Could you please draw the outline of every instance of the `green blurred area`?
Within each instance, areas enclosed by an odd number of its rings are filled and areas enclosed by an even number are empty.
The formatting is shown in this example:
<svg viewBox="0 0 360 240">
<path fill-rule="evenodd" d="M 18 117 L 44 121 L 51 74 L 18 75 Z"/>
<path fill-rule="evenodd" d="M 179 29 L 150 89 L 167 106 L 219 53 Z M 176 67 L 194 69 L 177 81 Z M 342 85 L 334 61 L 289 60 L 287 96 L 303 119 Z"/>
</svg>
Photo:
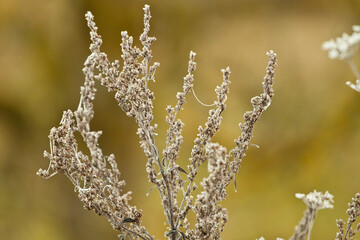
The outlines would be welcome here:
<svg viewBox="0 0 360 240">
<path fill-rule="evenodd" d="M 233 141 L 240 133 L 238 126 L 244 112 L 251 109 L 250 98 L 260 93 L 267 60 L 266 51 L 273 48 L 277 53 L 279 61 L 275 81 L 275 98 L 256 126 L 253 141 L 260 149 L 250 148 L 237 177 L 237 193 L 229 186 L 227 201 L 222 203 L 229 211 L 229 219 L 222 239 L 253 239 L 263 236 L 267 239 L 278 237 L 289 238 L 302 215 L 305 205 L 294 197 L 295 192 L 328 191 L 335 195 L 335 209 L 319 212 L 313 228 L 312 239 L 335 239 L 335 218 L 345 218 L 347 203 L 355 193 L 360 191 L 359 160 L 360 124 L 360 95 L 345 85 L 345 81 L 355 81 L 346 62 L 331 61 L 320 47 L 322 42 L 346 32 L 350 33 L 352 24 L 360 24 L 360 0 L 284 0 L 144 1 L 106 0 L 102 1 L 38 0 L 27 1 L 15 0 L 0 0 L 0 239 L 12 240 L 115 239 L 117 235 L 105 219 L 83 209 L 69 181 L 60 174 L 46 181 L 34 175 L 38 169 L 47 167 L 49 161 L 42 157 L 42 152 L 49 148 L 47 136 L 51 127 L 58 125 L 63 110 L 76 108 L 79 98 L 79 88 L 83 83 L 82 66 L 89 53 L 89 36 L 84 15 L 88 10 L 92 11 L 104 41 L 103 48 L 111 60 L 120 59 L 121 31 L 126 30 L 137 40 L 143 28 L 143 5 L 147 3 L 152 7 L 151 35 L 157 37 L 153 50 L 154 60 L 162 63 L 156 74 L 156 82 L 150 85 L 156 96 L 154 103 L 155 122 L 159 124 L 159 135 L 156 140 L 160 149 L 164 148 L 166 106 L 176 103 L 175 93 L 182 89 L 182 79 L 186 75 L 189 50 L 196 51 L 198 65 L 194 89 L 201 100 L 207 103 L 213 102 L 216 96 L 213 89 L 221 83 L 221 69 L 230 66 L 232 83 L 221 130 L 214 140 L 231 149 L 234 145 Z M 126 190 L 133 191 L 133 204 L 143 209 L 143 221 L 148 230 L 159 239 L 163 239 L 165 217 L 156 190 L 146 198 L 145 194 L 151 186 L 147 181 L 145 166 L 146 159 L 139 146 L 134 120 L 126 117 L 116 103 L 111 94 L 99 86 L 95 107 L 95 117 L 92 123 L 93 130 L 104 130 L 100 143 L 105 154 L 115 153 L 123 177 L 127 183 Z M 180 162 L 185 167 L 198 126 L 206 121 L 208 109 L 197 103 L 193 96 L 189 95 L 184 110 L 179 116 L 185 122 L 184 139 Z"/>
</svg>

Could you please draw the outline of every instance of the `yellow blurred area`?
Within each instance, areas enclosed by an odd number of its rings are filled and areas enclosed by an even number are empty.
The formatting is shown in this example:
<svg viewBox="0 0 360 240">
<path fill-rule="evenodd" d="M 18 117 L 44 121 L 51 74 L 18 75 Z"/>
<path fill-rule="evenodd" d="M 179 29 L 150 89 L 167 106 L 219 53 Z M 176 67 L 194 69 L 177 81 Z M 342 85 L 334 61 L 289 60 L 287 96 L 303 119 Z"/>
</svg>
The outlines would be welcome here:
<svg viewBox="0 0 360 240">
<path fill-rule="evenodd" d="M 360 0 L 216 0 L 146 1 L 106 0 L 102 1 L 68 0 L 0 0 L 0 240 L 29 240 L 116 239 L 117 234 L 105 219 L 83 209 L 69 181 L 60 174 L 46 181 L 34 175 L 38 169 L 47 167 L 49 161 L 41 156 L 49 148 L 47 136 L 51 127 L 58 125 L 63 110 L 76 108 L 79 100 L 79 90 L 83 82 L 82 66 L 89 53 L 89 36 L 84 15 L 89 9 L 93 13 L 104 42 L 103 49 L 112 60 L 121 58 L 121 31 L 126 30 L 137 40 L 143 28 L 143 4 L 151 4 L 151 35 L 157 38 L 153 48 L 154 60 L 162 63 L 156 74 L 156 82 L 149 85 L 155 93 L 154 110 L 155 122 L 159 124 L 158 148 L 163 149 L 167 127 L 165 106 L 176 103 L 175 93 L 182 89 L 182 79 L 186 75 L 189 50 L 196 52 L 197 67 L 194 90 L 203 102 L 212 103 L 216 96 L 213 90 L 223 80 L 220 69 L 230 66 L 232 84 L 221 129 L 214 140 L 230 149 L 234 147 L 233 141 L 240 133 L 239 125 L 244 112 L 251 109 L 250 98 L 262 92 L 262 80 L 267 62 L 266 51 L 273 49 L 278 55 L 275 84 L 275 98 L 256 126 L 253 141 L 260 149 L 250 148 L 237 177 L 237 193 L 231 184 L 228 189 L 228 199 L 221 204 L 229 210 L 229 220 L 221 239 L 256 239 L 263 235 L 266 239 L 289 238 L 302 215 L 305 205 L 293 195 L 298 192 L 307 193 L 315 190 L 328 191 L 335 196 L 335 209 L 319 212 L 313 228 L 312 239 L 335 239 L 337 218 L 346 218 L 347 203 L 355 193 L 360 191 L 359 160 L 360 126 L 360 95 L 345 85 L 346 81 L 355 81 L 350 69 L 345 62 L 330 60 L 320 46 L 325 41 L 351 31 L 351 25 L 360 24 Z M 104 130 L 99 142 L 105 154 L 115 153 L 127 190 L 133 191 L 133 204 L 143 210 L 143 221 L 149 232 L 163 240 L 165 218 L 158 194 L 154 189 L 147 198 L 146 193 L 151 186 L 147 181 L 145 167 L 146 159 L 139 146 L 134 119 L 127 118 L 107 91 L 99 86 L 95 106 L 95 117 L 92 123 L 93 130 Z M 198 126 L 206 121 L 209 109 L 197 103 L 193 96 L 189 95 L 183 111 L 179 116 L 185 122 L 183 146 L 179 162 L 185 168 Z M 360 65 L 359 53 L 355 61 Z"/>
</svg>

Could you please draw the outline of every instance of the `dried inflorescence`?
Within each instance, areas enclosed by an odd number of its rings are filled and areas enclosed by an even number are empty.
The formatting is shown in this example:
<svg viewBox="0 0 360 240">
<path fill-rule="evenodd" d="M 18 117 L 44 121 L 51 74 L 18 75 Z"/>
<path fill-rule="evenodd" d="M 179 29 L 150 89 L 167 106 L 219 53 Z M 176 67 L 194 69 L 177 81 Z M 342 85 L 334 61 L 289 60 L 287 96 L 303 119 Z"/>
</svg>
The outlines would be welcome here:
<svg viewBox="0 0 360 240">
<path fill-rule="evenodd" d="M 226 155 L 226 149 L 218 144 L 211 143 L 206 146 L 205 155 L 208 160 L 208 168 L 209 176 L 203 179 L 201 183 L 203 190 L 197 197 L 194 208 L 195 210 L 197 222 L 195 232 L 191 234 L 188 229 L 188 235 L 193 237 L 189 239 L 219 239 L 221 234 L 228 219 L 228 214 L 226 209 L 221 207 L 218 203 L 226 198 L 227 195 L 224 186 L 226 185 L 222 182 L 227 178 L 227 169 L 229 165 L 229 159 Z"/>
<path fill-rule="evenodd" d="M 45 152 L 45 156 L 50 160 L 49 168 L 45 170 L 40 169 L 37 174 L 47 179 L 57 173 L 63 173 L 71 180 L 80 199 L 84 203 L 84 207 L 106 217 L 115 229 L 119 231 L 121 238 L 154 239 L 141 224 L 141 211 L 129 204 L 131 192 L 121 193 L 125 183 L 120 177 L 114 155 L 105 156 L 97 143 L 102 131 L 91 131 L 90 122 L 94 116 L 93 103 L 96 91 L 95 84 L 96 79 L 111 92 L 114 92 L 116 101 L 127 116 L 134 118 L 138 126 L 137 133 L 140 139 L 140 144 L 147 158 L 146 169 L 149 181 L 158 189 L 169 229 L 165 235 L 170 239 L 219 239 L 228 218 L 227 210 L 218 204 L 226 198 L 226 188 L 234 178 L 240 167 L 241 162 L 250 143 L 255 123 L 270 104 L 273 93 L 274 70 L 277 62 L 276 55 L 272 50 L 268 52 L 269 61 L 263 83 L 264 92 L 251 100 L 253 109 L 244 115 L 244 123 L 240 125 L 242 133 L 235 141 L 235 147 L 228 152 L 219 144 L 210 142 L 220 127 L 230 84 L 230 68 L 223 69 L 223 80 L 221 85 L 216 88 L 217 99 L 214 104 L 215 108 L 210 110 L 205 126 L 200 126 L 191 153 L 189 164 L 185 169 L 177 164 L 180 148 L 183 142 L 182 131 L 184 124 L 181 120 L 176 118 L 185 103 L 187 94 L 193 90 L 194 73 L 196 69 L 195 52 L 190 52 L 188 72 L 184 79 L 183 91 L 176 94 L 177 101 L 176 105 L 167 107 L 168 116 L 166 120 L 169 125 L 166 137 L 166 144 L 161 157 L 155 139 L 157 125 L 152 123 L 154 94 L 149 88 L 149 81 L 155 81 L 155 72 L 160 63 L 150 64 L 152 58 L 151 47 L 156 38 L 148 36 L 151 16 L 149 6 L 144 6 L 144 30 L 140 37 L 142 48 L 133 47 L 133 38 L 122 31 L 122 53 L 123 65 L 120 71 L 120 61 L 110 62 L 105 53 L 101 51 L 102 40 L 97 31 L 93 16 L 89 11 L 86 15 L 92 42 L 90 46 L 91 53 L 85 62 L 83 70 L 85 77 L 84 86 L 81 87 L 81 96 L 78 109 L 74 112 L 69 110 L 64 113 L 59 127 L 52 129 L 49 136 L 50 142 L 50 153 Z M 202 180 L 201 185 L 203 189 L 194 199 L 193 192 L 197 187 L 194 181 L 202 164 L 208 161 L 208 169 L 209 175 Z M 78 141 L 75 137 L 76 132 L 80 133 L 90 152 L 89 157 L 78 150 Z M 186 216 L 191 210 L 195 213 L 197 221 L 193 230 Z"/>
<path fill-rule="evenodd" d="M 360 26 L 356 25 L 352 26 L 353 34 L 349 35 L 345 33 L 342 34 L 342 37 L 338 37 L 334 40 L 332 39 L 323 43 L 322 48 L 327 51 L 328 51 L 328 54 L 329 58 L 334 59 L 344 60 L 352 58 L 354 54 L 358 51 L 360 44 Z"/>
<path fill-rule="evenodd" d="M 353 60 L 353 57 L 357 52 L 360 46 L 360 25 L 355 25 L 352 27 L 353 33 L 350 35 L 343 33 L 342 37 L 338 37 L 334 40 L 332 39 L 323 43 L 322 46 L 323 50 L 328 51 L 328 55 L 330 59 L 336 59 L 343 60 L 347 61 L 352 71 L 356 78 L 355 84 L 350 81 L 347 81 L 346 84 L 356 91 L 360 92 L 360 73 L 358 69 Z"/>
<path fill-rule="evenodd" d="M 334 40 L 332 39 L 323 43 L 322 46 L 323 50 L 328 51 L 329 58 L 333 59 L 346 60 L 351 68 L 353 73 L 357 79 L 355 84 L 349 81 L 346 82 L 346 84 L 356 91 L 360 93 L 360 73 L 358 69 L 353 60 L 354 55 L 358 52 L 360 45 L 360 24 L 352 26 L 353 33 L 350 35 L 343 33 L 342 37 L 339 37 Z M 336 221 L 339 230 L 336 236 L 336 240 L 352 240 L 354 235 L 360 230 L 360 222 L 353 230 L 352 226 L 356 221 L 358 216 L 360 215 L 359 211 L 360 209 L 360 193 L 357 193 L 353 199 L 352 198 L 352 203 L 349 203 L 349 209 L 346 211 L 349 216 L 346 226 L 346 230 L 344 227 L 345 223 L 342 219 Z"/>
<path fill-rule="evenodd" d="M 90 131 L 90 122 L 94 115 L 93 104 L 96 92 L 95 80 L 100 80 L 102 84 L 108 87 L 109 91 L 116 91 L 119 100 L 126 98 L 125 106 L 129 107 L 126 113 L 136 118 L 138 124 L 149 131 L 154 132 L 154 127 L 149 126 L 152 116 L 151 112 L 153 95 L 149 90 L 142 86 L 147 79 L 136 79 L 134 73 L 145 69 L 146 62 L 140 66 L 135 61 L 140 54 L 146 55 L 147 59 L 151 58 L 147 47 L 140 51 L 138 49 L 132 50 L 131 45 L 132 39 L 127 37 L 127 33 L 123 32 L 123 58 L 126 63 L 121 74 L 118 70 L 119 61 L 110 64 L 105 53 L 100 51 L 102 40 L 97 31 L 93 15 L 88 11 L 86 18 L 89 27 L 92 44 L 90 46 L 91 53 L 84 64 L 83 72 L 85 76 L 84 86 L 81 87 L 81 94 L 79 106 L 75 112 L 65 111 L 59 127 L 52 129 L 49 136 L 51 153 L 45 152 L 44 156 L 50 159 L 49 169 L 45 170 L 40 169 L 37 174 L 47 179 L 57 173 L 64 173 L 74 185 L 80 199 L 84 203 L 84 207 L 89 210 L 93 210 L 99 215 L 104 215 L 116 230 L 145 239 L 153 239 L 141 224 L 141 211 L 129 204 L 131 192 L 121 193 L 125 182 L 120 179 L 120 173 L 117 167 L 114 155 L 104 156 L 98 142 L 101 132 Z M 90 152 L 90 157 L 78 150 L 78 145 L 75 135 L 76 131 L 80 133 Z M 154 40 L 144 37 L 144 44 L 148 45 Z M 137 107 L 131 107 L 134 102 Z M 150 71 L 146 76 L 153 73 Z M 97 68 L 99 73 L 95 74 Z M 120 99 L 119 95 L 124 96 Z"/>
<path fill-rule="evenodd" d="M 303 217 L 300 222 L 295 228 L 294 233 L 290 239 L 291 240 L 303 240 L 307 237 L 308 240 L 310 239 L 311 232 L 315 217 L 318 210 L 323 209 L 333 208 L 333 195 L 332 195 L 326 191 L 324 194 L 315 190 L 307 195 L 298 193 L 297 192 L 296 197 L 303 200 L 307 207 Z"/>
<path fill-rule="evenodd" d="M 360 224 L 359 222 L 354 230 L 352 226 L 357 220 L 357 219 L 360 215 L 360 193 L 356 193 L 355 197 L 353 199 L 352 197 L 352 202 L 348 204 L 349 207 L 346 212 L 349 216 L 348 221 L 347 219 L 346 229 L 344 228 L 345 222 L 341 219 L 337 220 L 337 226 L 339 230 L 339 231 L 336 235 L 336 240 L 354 240 L 353 236 L 354 237 L 356 233 L 360 231 Z"/>
<path fill-rule="evenodd" d="M 291 236 L 289 240 L 305 240 L 306 236 L 308 240 L 310 240 L 311 232 L 313 226 L 317 211 L 322 209 L 326 209 L 333 208 L 333 195 L 326 191 L 324 194 L 315 190 L 306 195 L 301 193 L 294 194 L 297 198 L 303 200 L 307 207 L 304 213 L 303 217 L 299 223 L 295 228 L 293 235 Z M 265 240 L 263 237 L 256 240 Z M 276 240 L 284 240 L 281 238 L 276 238 Z"/>
<path fill-rule="evenodd" d="M 317 211 L 321 209 L 326 209 L 333 208 L 333 195 L 326 191 L 324 194 L 315 190 L 307 195 L 300 193 L 295 194 L 296 198 L 303 200 L 307 207 L 304 213 L 303 217 L 299 223 L 295 228 L 293 235 L 291 236 L 289 240 L 305 240 L 306 236 L 308 240 L 310 240 L 311 232 L 313 226 Z M 266 240 L 262 237 L 256 240 Z M 284 240 L 281 238 L 276 238 L 276 240 Z"/>
</svg>

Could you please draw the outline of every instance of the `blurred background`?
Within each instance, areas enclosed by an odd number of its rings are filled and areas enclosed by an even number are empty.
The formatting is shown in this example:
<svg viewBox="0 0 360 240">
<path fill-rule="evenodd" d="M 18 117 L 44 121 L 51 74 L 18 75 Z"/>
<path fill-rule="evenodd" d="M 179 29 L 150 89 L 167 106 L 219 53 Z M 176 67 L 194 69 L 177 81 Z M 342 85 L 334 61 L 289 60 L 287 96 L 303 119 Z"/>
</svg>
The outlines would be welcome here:
<svg viewBox="0 0 360 240">
<path fill-rule="evenodd" d="M 92 11 L 104 41 L 103 48 L 111 60 L 120 59 L 121 31 L 126 30 L 137 40 L 143 29 L 143 4 L 151 4 L 151 35 L 158 39 L 153 46 L 154 60 L 162 63 L 156 74 L 156 82 L 150 85 L 156 96 L 154 103 L 155 122 L 159 124 L 157 143 L 160 149 L 164 148 L 166 106 L 176 103 L 175 93 L 182 89 L 182 80 L 187 70 L 188 55 L 191 49 L 197 53 L 198 69 L 195 74 L 195 91 L 202 102 L 211 103 L 217 98 L 213 90 L 223 80 L 220 69 L 230 66 L 232 84 L 221 129 L 214 140 L 230 149 L 234 147 L 233 141 L 240 133 L 238 126 L 244 112 L 251 109 L 250 98 L 262 92 L 261 84 L 267 62 L 266 51 L 273 48 L 278 55 L 275 84 L 275 95 L 271 107 L 265 112 L 255 128 L 253 142 L 261 148 L 250 147 L 237 178 L 237 193 L 231 184 L 228 189 L 228 199 L 221 204 L 229 209 L 229 219 L 222 237 L 226 239 L 253 239 L 263 236 L 267 239 L 278 237 L 289 238 L 302 216 L 305 206 L 294 194 L 328 190 L 335 195 L 335 209 L 320 211 L 314 224 L 312 239 L 334 239 L 336 230 L 335 218 L 347 218 L 345 211 L 352 196 L 360 191 L 359 160 L 360 126 L 360 95 L 345 85 L 346 81 L 355 81 L 350 69 L 345 62 L 330 60 L 321 48 L 322 42 L 346 32 L 351 33 L 351 25 L 360 24 L 360 0 L 354 0 L 183 0 L 177 1 L 75 0 L 0 0 L 0 238 L 8 240 L 29 240 L 116 239 L 117 234 L 105 219 L 83 209 L 68 178 L 59 174 L 47 181 L 35 175 L 39 168 L 47 168 L 49 162 L 41 154 L 49 148 L 48 136 L 50 128 L 59 124 L 63 110 L 76 109 L 79 99 L 79 89 L 83 82 L 82 66 L 89 53 L 89 36 L 84 15 L 88 10 Z M 105 154 L 115 153 L 123 179 L 127 181 L 126 190 L 133 191 L 133 204 L 143 210 L 143 221 L 149 232 L 159 239 L 164 239 L 164 216 L 158 193 L 154 190 L 147 198 L 146 193 L 151 186 L 147 181 L 145 166 L 146 159 L 139 147 L 135 121 L 126 117 L 110 94 L 99 85 L 95 106 L 95 117 L 92 122 L 92 130 L 104 130 L 99 142 Z M 200 105 L 190 94 L 184 109 L 179 116 L 185 122 L 184 142 L 179 163 L 186 166 L 197 127 L 206 121 L 209 108 Z M 360 64 L 359 53 L 355 61 Z"/>
</svg>

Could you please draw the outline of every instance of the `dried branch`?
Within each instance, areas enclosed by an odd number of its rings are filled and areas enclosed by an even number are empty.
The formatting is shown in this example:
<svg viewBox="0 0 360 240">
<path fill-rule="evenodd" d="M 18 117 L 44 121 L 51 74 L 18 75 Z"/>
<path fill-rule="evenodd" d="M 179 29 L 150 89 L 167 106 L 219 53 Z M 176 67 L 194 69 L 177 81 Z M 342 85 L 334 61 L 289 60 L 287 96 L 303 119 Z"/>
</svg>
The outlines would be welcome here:
<svg viewBox="0 0 360 240">
<path fill-rule="evenodd" d="M 322 45 L 322 49 L 328 52 L 328 57 L 331 59 L 346 60 L 349 65 L 353 73 L 356 78 L 355 84 L 349 81 L 346 82 L 346 84 L 356 91 L 360 92 L 360 73 L 358 69 L 353 60 L 353 57 L 357 52 L 360 46 L 360 26 L 355 24 L 352 28 L 354 32 L 350 35 L 343 33 L 341 37 L 338 37 L 334 40 L 332 39 L 323 43 Z"/>
<path fill-rule="evenodd" d="M 352 202 L 348 204 L 349 207 L 346 212 L 349 216 L 348 221 L 347 219 L 346 231 L 344 228 L 344 223 L 342 219 L 337 220 L 337 226 L 339 230 L 339 231 L 336 235 L 336 240 L 354 240 L 353 236 L 354 237 L 356 233 L 360 231 L 360 224 L 359 222 L 354 230 L 352 226 L 357 220 L 357 219 L 360 215 L 360 193 L 357 193 L 353 199 L 352 197 Z"/>
<path fill-rule="evenodd" d="M 307 207 L 306 212 L 305 210 L 304 215 L 299 224 L 295 227 L 295 231 L 290 240 L 304 240 L 307 235 L 309 240 L 310 240 L 311 231 L 317 211 L 321 209 L 333 208 L 333 195 L 327 192 L 323 193 L 315 191 L 310 193 L 306 195 L 297 193 L 296 197 L 303 200 Z"/>
<path fill-rule="evenodd" d="M 109 62 L 107 54 L 101 51 L 102 40 L 92 14 L 88 11 L 86 18 L 90 32 L 91 41 L 90 48 L 91 53 L 85 62 L 83 70 L 85 77 L 84 86 L 81 87 L 81 95 L 78 108 L 75 112 L 65 111 L 59 127 L 52 129 L 49 136 L 50 142 L 50 153 L 45 152 L 45 156 L 50 160 L 49 168 L 45 170 L 40 169 L 37 174 L 47 179 L 58 173 L 64 173 L 73 184 L 80 200 L 84 203 L 84 207 L 106 217 L 122 239 L 154 239 L 141 224 L 141 211 L 129 204 L 132 192 L 121 193 L 125 182 L 121 179 L 114 155 L 104 156 L 98 142 L 102 131 L 91 131 L 90 122 L 94 115 L 93 103 L 96 91 L 95 85 L 96 79 L 111 92 L 115 92 L 115 99 L 126 115 L 133 118 L 138 125 L 137 134 L 140 139 L 140 144 L 147 158 L 146 169 L 149 181 L 158 189 L 169 229 L 164 235 L 172 240 L 183 239 L 219 239 L 228 218 L 227 210 L 218 204 L 227 197 L 225 189 L 237 173 L 250 141 L 255 123 L 270 104 L 273 92 L 274 69 L 276 65 L 276 54 L 272 51 L 268 52 L 269 62 L 263 84 L 264 92 L 259 96 L 252 99 L 253 110 L 244 114 L 245 124 L 240 126 L 242 132 L 239 138 L 235 140 L 236 146 L 233 150 L 233 158 L 230 162 L 231 153 L 227 154 L 226 149 L 218 144 L 211 143 L 211 140 L 220 128 L 230 83 L 230 68 L 223 69 L 223 83 L 215 89 L 217 95 L 216 108 L 209 110 L 209 116 L 205 125 L 198 128 L 199 132 L 193 146 L 187 172 L 176 163 L 183 140 L 181 133 L 184 124 L 180 119 L 176 119 L 177 113 L 184 107 L 186 94 L 193 90 L 194 72 L 196 68 L 195 53 L 190 52 L 187 74 L 184 78 L 183 91 L 176 94 L 177 102 L 175 107 L 168 106 L 166 120 L 169 125 L 166 138 L 166 146 L 162 152 L 164 156 L 161 160 L 155 141 L 157 125 L 151 122 L 154 118 L 152 110 L 154 94 L 149 88 L 149 81 L 155 81 L 155 72 L 160 63 L 150 64 L 152 57 L 151 47 L 156 39 L 149 36 L 151 15 L 149 5 L 144 6 L 144 30 L 140 37 L 142 48 L 133 46 L 133 38 L 124 31 L 122 35 L 122 69 L 120 70 L 120 61 Z M 194 201 L 192 194 L 197 187 L 194 181 L 202 164 L 208 160 L 208 175 L 201 183 L 203 190 Z M 75 137 L 77 131 L 91 153 L 89 157 L 78 150 L 78 141 Z M 195 229 L 191 229 L 187 217 L 190 210 L 194 210 L 197 220 Z M 181 189 L 184 195 L 179 206 L 177 201 Z M 186 234 L 179 230 L 182 226 L 186 229 Z M 187 177 L 184 181 L 179 173 Z M 188 180 L 187 187 L 183 185 Z"/>
</svg>

